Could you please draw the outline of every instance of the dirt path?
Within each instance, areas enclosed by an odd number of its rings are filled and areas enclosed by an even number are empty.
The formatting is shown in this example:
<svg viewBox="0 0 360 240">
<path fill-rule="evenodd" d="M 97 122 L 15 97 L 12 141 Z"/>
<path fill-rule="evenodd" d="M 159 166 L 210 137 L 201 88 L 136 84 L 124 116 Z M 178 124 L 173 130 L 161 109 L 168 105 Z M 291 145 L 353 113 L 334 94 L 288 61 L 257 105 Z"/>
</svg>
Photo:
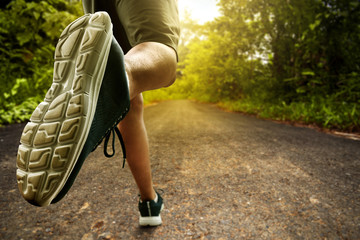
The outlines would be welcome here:
<svg viewBox="0 0 360 240">
<path fill-rule="evenodd" d="M 60 203 L 44 208 L 30 206 L 20 197 L 15 180 L 15 164 L 17 144 L 23 125 L 13 125 L 0 129 L 0 186 L 1 190 L 0 209 L 0 239 L 274 239 L 360 239 L 360 142 L 333 136 L 308 129 L 279 124 L 233 113 L 224 112 L 212 106 L 185 101 L 168 101 L 146 108 L 145 115 L 149 135 L 154 181 L 157 187 L 163 189 L 166 207 L 162 215 L 164 224 L 156 228 L 142 228 L 138 226 L 137 191 L 128 168 L 121 169 L 121 152 L 112 159 L 107 159 L 102 155 L 102 146 L 90 155 L 70 192 Z"/>
</svg>

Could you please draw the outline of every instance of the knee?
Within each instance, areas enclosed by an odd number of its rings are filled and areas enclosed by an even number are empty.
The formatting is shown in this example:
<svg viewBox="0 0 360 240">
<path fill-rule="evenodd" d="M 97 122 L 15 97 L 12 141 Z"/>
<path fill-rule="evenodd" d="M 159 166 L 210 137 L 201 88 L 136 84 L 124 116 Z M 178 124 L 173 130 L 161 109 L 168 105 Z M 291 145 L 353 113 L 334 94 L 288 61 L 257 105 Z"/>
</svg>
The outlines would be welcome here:
<svg viewBox="0 0 360 240">
<path fill-rule="evenodd" d="M 167 69 L 169 70 L 169 77 L 167 82 L 165 86 L 163 87 L 168 87 L 172 85 L 175 81 L 177 77 L 177 63 L 178 62 L 174 61 L 169 60 L 168 63 Z"/>
</svg>

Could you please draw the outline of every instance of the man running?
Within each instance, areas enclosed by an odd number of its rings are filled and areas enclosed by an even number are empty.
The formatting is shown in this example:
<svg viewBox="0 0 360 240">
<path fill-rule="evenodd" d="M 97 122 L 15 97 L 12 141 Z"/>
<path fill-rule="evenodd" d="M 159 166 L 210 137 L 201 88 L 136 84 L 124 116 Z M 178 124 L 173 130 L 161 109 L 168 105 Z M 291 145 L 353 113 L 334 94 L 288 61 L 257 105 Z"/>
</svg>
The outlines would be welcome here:
<svg viewBox="0 0 360 240">
<path fill-rule="evenodd" d="M 17 178 L 20 191 L 25 199 L 34 205 L 43 206 L 55 203 L 63 198 L 73 183 L 85 159 L 104 139 L 107 145 L 111 134 L 117 134 L 122 144 L 124 157 L 127 161 L 140 192 L 139 208 L 140 214 L 140 225 L 158 226 L 162 223 L 160 212 L 164 206 L 161 196 L 154 190 L 151 173 L 148 141 L 143 118 L 143 103 L 142 92 L 169 86 L 175 81 L 177 60 L 177 48 L 179 36 L 179 20 L 176 0 L 83 0 L 85 15 L 70 24 L 63 32 L 56 47 L 53 83 L 46 95 L 44 101 L 36 108 L 22 134 L 17 159 Z M 105 151 L 105 156 L 112 156 Z"/>
</svg>

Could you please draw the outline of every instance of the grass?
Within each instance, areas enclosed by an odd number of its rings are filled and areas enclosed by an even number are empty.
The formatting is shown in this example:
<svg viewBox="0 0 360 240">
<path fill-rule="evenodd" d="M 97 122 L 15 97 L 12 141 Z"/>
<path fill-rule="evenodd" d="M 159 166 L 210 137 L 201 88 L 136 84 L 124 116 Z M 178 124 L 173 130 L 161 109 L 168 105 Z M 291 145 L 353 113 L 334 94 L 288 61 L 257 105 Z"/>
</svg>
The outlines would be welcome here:
<svg viewBox="0 0 360 240">
<path fill-rule="evenodd" d="M 276 104 L 257 102 L 250 99 L 244 99 L 236 101 L 224 101 L 219 103 L 219 106 L 231 111 L 241 112 L 255 115 L 261 118 L 282 121 L 287 121 L 311 125 L 315 124 L 317 126 L 321 128 L 344 131 L 347 132 L 360 132 L 360 119 L 359 104 L 335 101 L 332 97 L 325 98 L 315 97 L 309 101 L 303 102 L 294 102 L 287 104 L 283 102 Z"/>
</svg>

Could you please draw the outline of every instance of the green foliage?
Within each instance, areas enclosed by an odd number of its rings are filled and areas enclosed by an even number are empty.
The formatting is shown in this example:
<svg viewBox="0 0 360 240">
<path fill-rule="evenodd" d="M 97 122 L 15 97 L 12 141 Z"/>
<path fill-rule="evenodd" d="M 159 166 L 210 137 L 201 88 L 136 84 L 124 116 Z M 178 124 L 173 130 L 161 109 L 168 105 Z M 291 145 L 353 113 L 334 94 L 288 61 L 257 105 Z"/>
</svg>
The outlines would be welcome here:
<svg viewBox="0 0 360 240">
<path fill-rule="evenodd" d="M 143 93 L 144 101 L 145 104 L 150 104 L 155 102 L 167 100 L 171 100 L 186 99 L 188 96 L 188 94 L 184 92 L 178 90 L 185 89 L 183 85 L 181 84 L 185 82 L 180 80 L 176 82 L 171 86 L 167 88 L 163 88 L 155 90 L 149 91 L 147 91 Z"/>
<path fill-rule="evenodd" d="M 336 100 L 336 96 L 329 96 L 325 98 L 318 96 L 314 96 L 306 102 L 294 102 L 287 104 L 284 102 L 277 104 L 273 104 L 259 101 L 255 101 L 252 99 L 244 99 L 237 101 L 232 101 L 222 102 L 218 105 L 227 109 L 234 111 L 244 112 L 256 115 L 262 118 L 284 121 L 297 122 L 307 124 L 314 124 L 326 128 L 338 129 L 344 131 L 360 131 L 360 117 L 359 104 L 355 103 L 339 102 Z"/>
<path fill-rule="evenodd" d="M 188 98 L 217 103 L 232 110 L 255 114 L 261 117 L 281 120 L 296 121 L 349 131 L 360 131 L 360 2 L 355 0 L 218 0 L 222 16 L 204 25 L 200 25 L 188 18 L 182 23 L 183 27 L 179 50 L 178 80 L 169 88 L 143 93 L 146 102 L 170 99 Z M 0 86 L 0 124 L 27 120 L 33 109 L 42 99 L 52 80 L 54 46 L 63 28 L 82 13 L 80 3 L 72 4 L 64 0 L 35 1 L 25 0 L 13 0 L 7 9 L 0 10 Z"/>
<path fill-rule="evenodd" d="M 218 4 L 223 15 L 214 21 L 202 26 L 196 25 L 191 19 L 184 23 L 187 40 L 183 38 L 179 53 L 180 59 L 179 70 L 181 74 L 177 81 L 181 83 L 171 91 L 178 91 L 186 97 L 208 102 L 214 102 L 233 110 L 256 114 L 260 117 L 302 122 L 328 128 L 333 128 L 350 131 L 360 131 L 359 116 L 360 92 L 360 3 L 356 0 L 245 0 L 220 0 Z M 164 99 L 165 89 L 161 94 Z"/>
<path fill-rule="evenodd" d="M 36 1 L 13 0 L 5 9 L 0 9 L 0 56 L 1 62 L 0 69 L 0 111 L 1 115 L 0 120 L 0 124 L 9 123 L 26 120 L 39 102 L 41 101 L 47 89 L 51 85 L 52 79 L 53 57 L 56 43 L 61 31 L 72 21 L 81 14 L 81 8 L 80 3 L 70 4 L 65 0 Z"/>
<path fill-rule="evenodd" d="M 42 100 L 42 98 L 38 96 L 34 97 L 30 97 L 20 104 L 16 104 L 13 102 L 6 102 L 5 104 L 5 108 L 1 109 L 0 110 L 0 122 L 2 123 L 6 123 L 23 122 L 29 119 L 30 118 L 32 113 L 37 106 Z"/>
</svg>

